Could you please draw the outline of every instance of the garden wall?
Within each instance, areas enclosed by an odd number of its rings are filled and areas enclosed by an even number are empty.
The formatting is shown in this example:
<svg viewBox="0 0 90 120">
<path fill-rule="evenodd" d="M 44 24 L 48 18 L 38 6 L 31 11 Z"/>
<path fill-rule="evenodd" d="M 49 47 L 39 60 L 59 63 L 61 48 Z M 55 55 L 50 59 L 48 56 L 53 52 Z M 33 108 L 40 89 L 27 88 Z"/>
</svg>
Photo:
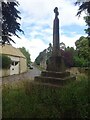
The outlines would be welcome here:
<svg viewBox="0 0 90 120">
<path fill-rule="evenodd" d="M 5 69 L 2 70 L 1 68 L 0 73 L 0 77 L 2 77 L 10 75 L 10 70 L 8 69 L 9 70 Z"/>
<path fill-rule="evenodd" d="M 89 71 L 90 73 L 90 68 L 84 67 L 83 68 L 79 67 L 70 67 L 72 68 L 68 68 L 67 71 L 68 71 L 72 74 L 88 74 Z"/>
</svg>

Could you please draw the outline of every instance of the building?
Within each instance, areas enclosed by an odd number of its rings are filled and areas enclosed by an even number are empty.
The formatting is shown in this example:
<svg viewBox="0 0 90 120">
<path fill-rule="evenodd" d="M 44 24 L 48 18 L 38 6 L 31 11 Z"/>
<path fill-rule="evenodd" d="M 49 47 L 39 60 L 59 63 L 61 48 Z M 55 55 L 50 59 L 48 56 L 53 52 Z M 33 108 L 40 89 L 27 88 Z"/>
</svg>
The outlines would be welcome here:
<svg viewBox="0 0 90 120">
<path fill-rule="evenodd" d="M 27 63 L 26 58 L 21 51 L 17 48 L 16 48 L 9 44 L 5 44 L 4 46 L 0 45 L 0 54 L 2 54 L 6 55 L 11 58 L 12 62 L 10 66 L 10 69 L 8 70 L 0 70 L 1 74 L 0 73 L 0 77 L 5 76 L 17 74 L 19 74 L 27 71 Z"/>
</svg>

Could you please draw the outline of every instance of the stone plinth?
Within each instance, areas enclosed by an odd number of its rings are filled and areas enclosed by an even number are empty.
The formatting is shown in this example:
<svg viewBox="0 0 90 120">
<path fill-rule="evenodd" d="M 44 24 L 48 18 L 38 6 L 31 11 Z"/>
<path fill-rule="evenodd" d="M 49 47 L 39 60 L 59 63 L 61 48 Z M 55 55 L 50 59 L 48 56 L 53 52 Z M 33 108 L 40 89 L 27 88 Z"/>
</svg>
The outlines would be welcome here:
<svg viewBox="0 0 90 120">
<path fill-rule="evenodd" d="M 70 72 L 59 72 L 47 71 L 42 71 L 41 76 L 45 77 L 49 77 L 60 78 L 69 77 L 70 76 Z"/>
<path fill-rule="evenodd" d="M 75 80 L 76 79 L 75 76 L 70 76 L 70 72 L 58 72 L 46 71 L 42 71 L 41 76 L 37 76 L 35 77 L 35 81 L 41 83 L 49 83 L 47 85 L 49 84 L 54 85 L 58 85 L 56 86 L 60 85 L 64 85 L 70 82 L 71 81 Z"/>
</svg>

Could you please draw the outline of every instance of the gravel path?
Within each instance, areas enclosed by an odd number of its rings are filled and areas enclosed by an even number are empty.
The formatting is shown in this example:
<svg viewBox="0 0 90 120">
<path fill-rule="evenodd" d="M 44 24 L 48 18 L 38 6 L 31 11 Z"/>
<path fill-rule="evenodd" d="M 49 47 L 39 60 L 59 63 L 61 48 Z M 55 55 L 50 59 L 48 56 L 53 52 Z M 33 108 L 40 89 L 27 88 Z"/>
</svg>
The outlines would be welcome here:
<svg viewBox="0 0 90 120">
<path fill-rule="evenodd" d="M 41 73 L 41 71 L 35 67 L 32 68 L 34 69 L 30 69 L 25 73 L 24 73 L 17 75 L 13 75 L 1 78 L 0 77 L 0 82 L 2 78 L 2 82 L 4 83 L 7 82 L 12 82 L 22 80 L 34 80 L 35 75 L 36 76 L 39 76 Z"/>
</svg>

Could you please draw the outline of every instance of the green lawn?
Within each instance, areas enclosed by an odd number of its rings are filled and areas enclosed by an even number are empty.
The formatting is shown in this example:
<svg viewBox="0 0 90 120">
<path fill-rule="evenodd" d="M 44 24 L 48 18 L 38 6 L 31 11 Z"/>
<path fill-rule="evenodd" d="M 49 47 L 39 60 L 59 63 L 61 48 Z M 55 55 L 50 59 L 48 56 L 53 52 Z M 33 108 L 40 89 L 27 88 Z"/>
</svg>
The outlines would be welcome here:
<svg viewBox="0 0 90 120">
<path fill-rule="evenodd" d="M 34 84 L 27 81 L 25 82 L 20 83 L 17 85 L 3 85 L 3 92 L 3 109 L 2 114 L 3 112 L 3 118 L 79 118 L 85 119 L 88 118 L 88 94 L 89 96 L 88 87 L 88 80 L 84 78 L 80 78 L 79 80 L 69 84 L 62 88 L 60 87 L 61 88 L 48 87 Z"/>
</svg>

